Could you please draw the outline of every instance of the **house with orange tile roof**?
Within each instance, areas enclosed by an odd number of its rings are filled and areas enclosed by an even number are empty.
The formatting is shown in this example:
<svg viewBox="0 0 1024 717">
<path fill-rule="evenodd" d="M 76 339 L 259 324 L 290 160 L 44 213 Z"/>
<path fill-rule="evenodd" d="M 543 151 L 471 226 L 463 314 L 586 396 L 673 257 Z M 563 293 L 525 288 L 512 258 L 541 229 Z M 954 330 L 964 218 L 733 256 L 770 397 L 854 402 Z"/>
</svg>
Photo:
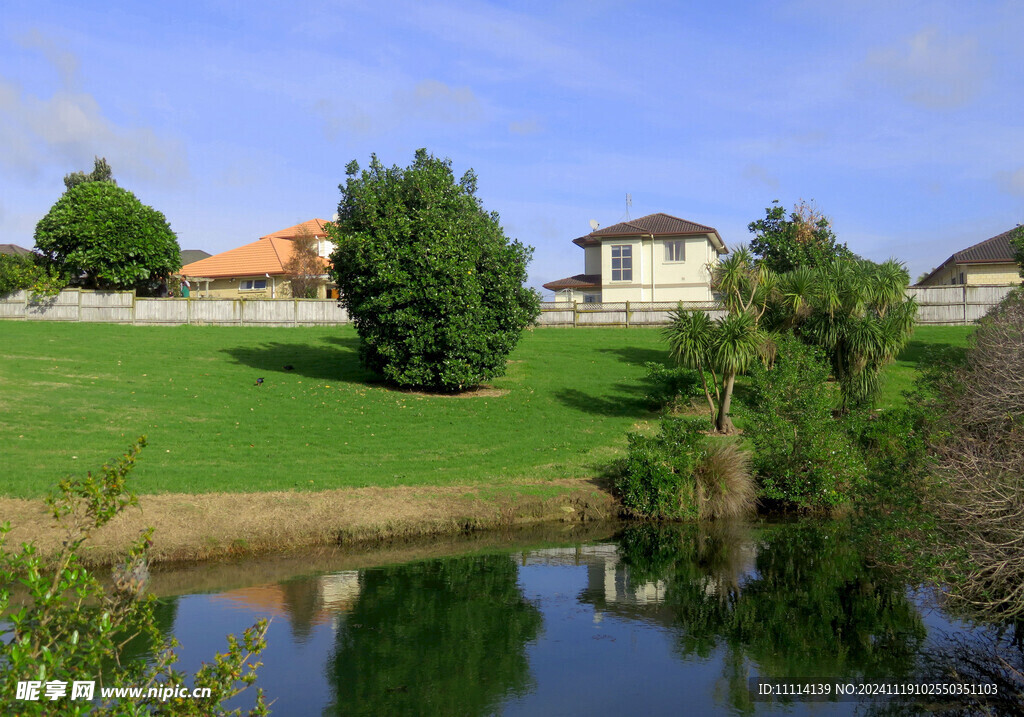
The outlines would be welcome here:
<svg viewBox="0 0 1024 717">
<path fill-rule="evenodd" d="M 264 236 L 254 242 L 184 265 L 177 275 L 189 281 L 192 296 L 219 298 L 291 298 L 290 276 L 284 267 L 292 257 L 295 239 L 304 234 L 316 239 L 317 252 L 323 267 L 323 283 L 319 289 L 319 298 L 326 298 L 335 290 L 327 275 L 329 263 L 327 258 L 335 247 L 327 238 L 324 219 L 313 219 Z"/>
<path fill-rule="evenodd" d="M 554 291 L 557 301 L 598 302 L 653 302 L 710 301 L 714 299 L 710 284 L 711 278 L 709 267 L 718 262 L 719 256 L 728 253 L 728 248 L 715 228 L 662 213 L 657 213 L 598 229 L 595 221 L 591 233 L 577 238 L 572 241 L 584 250 L 584 273 L 544 284 L 544 288 Z"/>
</svg>

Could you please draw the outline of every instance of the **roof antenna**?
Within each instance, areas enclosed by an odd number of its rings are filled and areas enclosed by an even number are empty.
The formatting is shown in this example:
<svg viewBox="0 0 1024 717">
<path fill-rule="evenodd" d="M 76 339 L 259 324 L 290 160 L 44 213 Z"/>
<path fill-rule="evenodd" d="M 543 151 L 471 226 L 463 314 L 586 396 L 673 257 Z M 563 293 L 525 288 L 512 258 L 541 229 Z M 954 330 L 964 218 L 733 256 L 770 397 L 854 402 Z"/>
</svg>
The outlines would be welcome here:
<svg viewBox="0 0 1024 717">
<path fill-rule="evenodd" d="M 629 213 L 629 209 L 632 204 L 632 198 L 630 193 L 626 193 L 626 216 L 627 222 L 630 218 Z"/>
</svg>

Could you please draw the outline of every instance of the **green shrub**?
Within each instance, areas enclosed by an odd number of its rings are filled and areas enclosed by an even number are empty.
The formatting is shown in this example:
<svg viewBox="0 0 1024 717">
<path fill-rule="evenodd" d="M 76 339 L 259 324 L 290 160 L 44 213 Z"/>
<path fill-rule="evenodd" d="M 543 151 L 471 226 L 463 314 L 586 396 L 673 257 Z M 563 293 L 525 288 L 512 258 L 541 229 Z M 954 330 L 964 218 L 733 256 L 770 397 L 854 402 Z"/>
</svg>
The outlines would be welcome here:
<svg viewBox="0 0 1024 717">
<path fill-rule="evenodd" d="M 672 412 L 681 410 L 688 406 L 692 399 L 702 397 L 703 393 L 700 375 L 695 370 L 680 366 L 668 366 L 654 362 L 646 362 L 644 365 L 648 372 L 645 380 L 648 385 L 647 400 L 653 409 L 659 410 L 663 409 Z"/>
<path fill-rule="evenodd" d="M 779 337 L 777 359 L 770 368 L 757 363 L 750 371 L 749 406 L 743 411 L 746 421 L 746 434 L 754 446 L 754 469 L 758 476 L 762 498 L 786 508 L 828 510 L 849 500 L 865 473 L 863 458 L 840 422 L 832 415 L 838 400 L 835 385 L 829 382 L 829 368 L 821 351 L 787 334 Z"/>
<path fill-rule="evenodd" d="M 660 422 L 659 434 L 653 436 L 634 433 L 627 434 L 628 450 L 615 483 L 615 489 L 624 506 L 635 514 L 662 519 L 707 519 L 732 517 L 747 512 L 753 507 L 754 489 L 748 468 L 749 456 L 732 444 L 712 444 L 705 433 L 709 425 L 704 419 L 663 416 Z"/>
<path fill-rule="evenodd" d="M 187 684 L 187 676 L 174 670 L 176 640 L 164 638 L 157 624 L 155 596 L 145 594 L 148 574 L 146 555 L 152 530 L 145 531 L 129 551 L 124 562 L 116 568 L 109 588 L 80 562 L 80 549 L 93 533 L 137 501 L 126 485 L 126 478 L 146 440 L 141 437 L 134 447 L 117 461 L 102 468 L 101 475 L 64 479 L 46 503 L 65 535 L 63 546 L 55 561 L 45 561 L 31 544 L 24 544 L 18 552 L 10 551 L 3 542 L 10 524 L 0 526 L 0 669 L 0 714 L 83 714 L 98 715 L 174 714 L 179 715 L 225 714 L 222 704 L 253 683 L 259 663 L 254 660 L 265 646 L 266 620 L 245 631 L 242 641 L 229 634 L 227 651 L 200 667 L 191 682 L 195 688 L 210 688 L 210 698 L 160 700 L 157 696 L 121 702 L 101 696 L 100 687 L 154 687 Z M 71 700 L 74 681 L 94 681 L 94 704 L 82 698 Z M 22 699 L 17 694 L 18 682 L 38 682 L 40 700 Z M 54 702 L 44 697 L 41 684 L 62 682 L 67 694 Z M 131 650 L 141 642 L 152 651 L 149 659 L 131 659 Z M 258 691 L 252 715 L 267 714 L 262 691 Z"/>
<path fill-rule="evenodd" d="M 448 160 L 437 159 L 421 148 L 411 166 L 386 168 L 373 156 L 369 169 L 360 173 L 357 163 L 349 163 L 338 209 L 339 220 L 327 229 L 337 248 L 331 257 L 334 276 L 361 340 L 360 356 L 365 366 L 395 385 L 449 392 L 462 391 L 505 373 L 507 360 L 523 331 L 540 313 L 537 293 L 523 286 L 532 249 L 507 238 L 495 213 L 485 211 L 476 193 L 476 178 L 471 169 L 456 183 Z"/>
<path fill-rule="evenodd" d="M 41 266 L 30 256 L 0 254 L 0 298 L 21 290 L 26 290 L 38 295 L 54 295 L 67 285 L 67 280 L 54 269 Z"/>
</svg>

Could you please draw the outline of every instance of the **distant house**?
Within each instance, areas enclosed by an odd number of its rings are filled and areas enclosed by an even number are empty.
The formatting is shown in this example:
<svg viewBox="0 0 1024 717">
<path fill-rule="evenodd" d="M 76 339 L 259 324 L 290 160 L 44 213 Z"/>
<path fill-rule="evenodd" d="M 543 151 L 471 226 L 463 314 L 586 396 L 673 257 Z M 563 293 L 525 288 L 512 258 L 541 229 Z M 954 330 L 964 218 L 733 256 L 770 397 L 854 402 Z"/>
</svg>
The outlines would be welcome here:
<svg viewBox="0 0 1024 717">
<path fill-rule="evenodd" d="M 917 286 L 967 285 L 1009 285 L 1018 284 L 1022 281 L 1009 239 L 1015 228 L 971 246 L 954 254 L 918 282 Z"/>
<path fill-rule="evenodd" d="M 584 273 L 544 284 L 544 288 L 554 291 L 558 301 L 597 302 L 614 302 L 633 301 L 646 302 L 713 301 L 708 267 L 719 261 L 719 256 L 729 252 L 717 229 L 662 213 L 657 213 L 599 229 L 573 240 L 584 252 Z"/>
<path fill-rule="evenodd" d="M 327 277 L 328 262 L 326 257 L 333 251 L 333 245 L 326 237 L 325 220 L 314 219 L 261 237 L 258 241 L 183 265 L 179 275 L 190 282 L 193 296 L 225 298 L 290 298 L 291 294 L 289 277 L 284 267 L 291 257 L 295 238 L 305 233 L 315 238 L 322 266 L 324 283 L 319 290 L 321 299 L 334 292 Z"/>
<path fill-rule="evenodd" d="M 210 253 L 202 250 L 194 249 L 180 250 L 180 261 L 182 266 L 184 266 L 212 256 Z"/>
<path fill-rule="evenodd" d="M 0 254 L 18 256 L 29 256 L 33 253 L 31 251 L 15 244 L 0 244 Z"/>
</svg>

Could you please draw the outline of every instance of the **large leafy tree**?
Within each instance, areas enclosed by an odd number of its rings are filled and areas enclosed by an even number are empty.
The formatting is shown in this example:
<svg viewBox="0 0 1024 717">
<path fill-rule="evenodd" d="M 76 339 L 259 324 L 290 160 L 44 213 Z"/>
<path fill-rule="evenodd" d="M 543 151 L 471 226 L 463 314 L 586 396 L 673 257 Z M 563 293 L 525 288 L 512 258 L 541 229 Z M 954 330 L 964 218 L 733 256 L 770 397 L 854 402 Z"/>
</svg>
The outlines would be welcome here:
<svg viewBox="0 0 1024 717">
<path fill-rule="evenodd" d="M 728 313 L 713 322 L 704 311 L 689 311 L 679 308 L 671 314 L 671 321 L 664 331 L 670 346 L 670 355 L 680 365 L 697 370 L 701 375 L 705 394 L 716 430 L 723 433 L 731 433 L 734 429 L 730 415 L 732 397 L 736 376 L 746 370 L 750 363 L 765 354 L 771 345 L 768 335 L 761 330 L 760 322 L 774 289 L 776 278 L 773 272 L 762 264 L 758 266 L 748 248 L 742 247 L 713 269 L 712 286 L 720 296 Z M 708 385 L 704 372 L 712 374 L 712 385 Z"/>
<path fill-rule="evenodd" d="M 751 250 L 769 269 L 781 274 L 803 266 L 819 266 L 827 263 L 834 258 L 853 258 L 854 254 L 843 244 L 839 243 L 831 227 L 830 220 L 813 204 L 803 201 L 796 204 L 791 212 L 787 213 L 784 207 L 775 200 L 771 206 L 766 208 L 766 216 L 749 224 L 747 229 L 755 235 L 750 245 Z"/>
<path fill-rule="evenodd" d="M 475 194 L 477 181 L 472 169 L 455 182 L 450 161 L 439 159 L 420 149 L 410 167 L 384 167 L 374 155 L 365 172 L 354 161 L 348 165 L 336 222 L 328 230 L 336 246 L 332 272 L 361 339 L 360 357 L 366 366 L 396 385 L 450 392 L 465 390 L 504 373 L 508 357 L 524 329 L 539 313 L 539 296 L 523 286 L 532 249 L 506 237 L 495 213 L 486 212 Z"/>
<path fill-rule="evenodd" d="M 36 250 L 48 264 L 60 273 L 82 278 L 83 285 L 97 289 L 133 289 L 150 294 L 173 272 L 180 268 L 180 247 L 163 214 L 142 203 L 130 192 L 109 181 L 84 181 L 75 184 L 66 191 L 37 225 L 35 235 Z"/>
</svg>

